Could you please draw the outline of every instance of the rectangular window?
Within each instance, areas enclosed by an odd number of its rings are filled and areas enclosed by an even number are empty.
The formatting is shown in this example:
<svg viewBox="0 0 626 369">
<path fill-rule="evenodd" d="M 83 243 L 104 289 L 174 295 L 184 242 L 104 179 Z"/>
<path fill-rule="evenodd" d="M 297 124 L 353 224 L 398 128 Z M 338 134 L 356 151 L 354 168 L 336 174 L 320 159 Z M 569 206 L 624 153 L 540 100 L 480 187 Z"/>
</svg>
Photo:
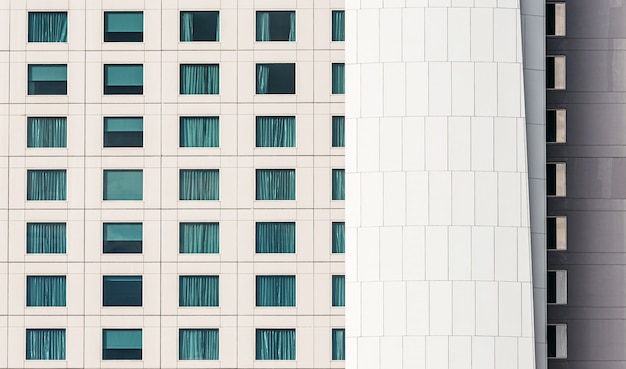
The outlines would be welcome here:
<svg viewBox="0 0 626 369">
<path fill-rule="evenodd" d="M 295 117 L 291 116 L 279 117 L 281 116 L 256 116 L 256 147 L 295 147 L 296 135 L 296 124 Z"/>
<path fill-rule="evenodd" d="M 296 334 L 295 329 L 256 329 L 256 360 L 296 360 Z"/>
<path fill-rule="evenodd" d="M 294 11 L 256 11 L 256 41 L 296 41 L 296 15 Z"/>
<path fill-rule="evenodd" d="M 341 254 L 345 253 L 345 222 L 332 222 L 332 253 L 341 253 Z"/>
<path fill-rule="evenodd" d="M 345 94 L 345 63 L 332 63 L 332 94 Z"/>
<path fill-rule="evenodd" d="M 271 275 L 273 276 L 256 276 L 256 306 L 260 307 L 277 306 L 296 306 L 296 280 L 295 276 Z"/>
<path fill-rule="evenodd" d="M 142 276 L 132 276 L 125 275 L 121 276 L 103 276 L 103 306 L 142 306 Z"/>
<path fill-rule="evenodd" d="M 47 306 L 52 307 L 66 306 L 66 276 L 27 276 L 26 299 L 26 306 L 33 307 L 43 307 Z"/>
<path fill-rule="evenodd" d="M 341 116 L 332 116 L 332 147 L 345 147 L 345 117 Z"/>
<path fill-rule="evenodd" d="M 219 306 L 219 276 L 208 276 L 179 276 L 179 307 L 215 307 Z"/>
<path fill-rule="evenodd" d="M 219 200 L 219 170 L 215 169 L 187 170 L 180 169 L 180 176 L 179 199 L 182 200 Z"/>
<path fill-rule="evenodd" d="M 566 142 L 566 109 L 557 109 L 555 110 L 546 110 L 546 143 L 562 143 Z"/>
<path fill-rule="evenodd" d="M 332 306 L 345 306 L 345 275 L 332 275 Z"/>
<path fill-rule="evenodd" d="M 219 64 L 180 64 L 180 94 L 219 94 Z"/>
<path fill-rule="evenodd" d="M 102 334 L 102 360 L 142 360 L 142 329 L 103 329 Z"/>
<path fill-rule="evenodd" d="M 256 200 L 295 200 L 296 196 L 296 184 L 295 169 L 256 169 Z"/>
<path fill-rule="evenodd" d="M 27 148 L 63 148 L 67 147 L 66 139 L 67 135 L 67 119 L 64 117 L 27 117 Z"/>
<path fill-rule="evenodd" d="M 103 253 L 142 253 L 142 223 L 103 223 Z"/>
<path fill-rule="evenodd" d="M 546 36 L 565 36 L 565 3 L 546 3 Z"/>
<path fill-rule="evenodd" d="M 139 64 L 131 64 L 127 65 L 119 64 L 104 64 L 104 95 L 126 95 L 143 94 L 143 65 Z"/>
<path fill-rule="evenodd" d="M 179 253 L 219 253 L 219 223 L 180 223 L 179 228 Z"/>
<path fill-rule="evenodd" d="M 104 42 L 143 42 L 143 12 L 104 12 Z"/>
<path fill-rule="evenodd" d="M 143 200 L 143 170 L 104 170 L 103 175 L 103 200 Z"/>
<path fill-rule="evenodd" d="M 547 326 L 547 354 L 548 358 L 567 358 L 567 324 L 552 324 Z"/>
<path fill-rule="evenodd" d="M 332 169 L 332 200 L 345 200 L 345 169 Z"/>
<path fill-rule="evenodd" d="M 567 216 L 553 216 L 551 217 L 547 217 L 547 228 L 546 232 L 547 236 L 547 250 L 567 250 Z"/>
<path fill-rule="evenodd" d="M 257 94 L 295 94 L 295 63 L 273 63 L 271 64 L 256 64 L 256 82 L 257 80 L 256 91 Z"/>
<path fill-rule="evenodd" d="M 547 302 L 550 304 L 567 304 L 567 270 L 559 270 L 555 271 L 547 271 Z"/>
<path fill-rule="evenodd" d="M 28 95 L 67 95 L 67 64 L 28 64 Z"/>
<path fill-rule="evenodd" d="M 67 12 L 28 12 L 28 42 L 67 42 L 68 26 Z"/>
<path fill-rule="evenodd" d="M 546 56 L 546 89 L 565 89 L 566 77 L 565 56 Z"/>
<path fill-rule="evenodd" d="M 219 11 L 180 11 L 180 42 L 207 41 L 220 41 L 220 26 Z"/>
<path fill-rule="evenodd" d="M 566 163 L 546 163 L 547 196 L 556 196 L 561 197 L 566 196 Z"/>
<path fill-rule="evenodd" d="M 50 200 L 66 200 L 66 170 L 27 170 L 27 200 L 45 201 Z"/>
<path fill-rule="evenodd" d="M 295 253 L 295 245 L 296 235 L 295 222 L 256 222 L 256 232 L 255 247 L 256 253 Z"/>
<path fill-rule="evenodd" d="M 65 329 L 26 329 L 26 360 L 66 360 L 66 333 Z"/>
<path fill-rule="evenodd" d="M 219 147 L 220 128 L 219 125 L 219 117 L 180 117 L 179 138 L 179 144 L 181 148 L 188 147 Z"/>
<path fill-rule="evenodd" d="M 332 10 L 332 41 L 345 41 L 345 12 L 342 10 Z"/>
<path fill-rule="evenodd" d="M 104 117 L 104 135 L 104 147 L 143 147 L 143 117 Z"/>
<path fill-rule="evenodd" d="M 332 360 L 345 360 L 345 329 L 332 329 Z"/>
<path fill-rule="evenodd" d="M 66 253 L 66 223 L 27 223 L 26 232 L 26 252 L 29 254 L 62 254 Z"/>
<path fill-rule="evenodd" d="M 219 360 L 219 329 L 179 329 L 179 360 Z"/>
</svg>

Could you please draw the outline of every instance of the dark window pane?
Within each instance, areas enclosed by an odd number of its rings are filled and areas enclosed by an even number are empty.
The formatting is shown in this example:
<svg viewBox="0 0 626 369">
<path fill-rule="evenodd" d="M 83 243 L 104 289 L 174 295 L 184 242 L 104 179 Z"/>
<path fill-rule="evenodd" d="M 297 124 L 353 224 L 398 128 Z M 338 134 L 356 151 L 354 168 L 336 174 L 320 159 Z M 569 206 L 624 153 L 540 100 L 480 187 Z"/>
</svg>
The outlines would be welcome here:
<svg viewBox="0 0 626 369">
<path fill-rule="evenodd" d="M 557 121 L 557 114 L 556 110 L 547 110 L 546 113 L 546 142 L 556 142 L 557 128 L 556 119 Z"/>
<path fill-rule="evenodd" d="M 546 4 L 546 35 L 550 36 L 551 35 L 555 35 L 555 4 Z"/>
<path fill-rule="evenodd" d="M 556 164 L 546 164 L 546 173 L 547 191 L 547 195 L 551 196 L 555 196 L 556 194 Z"/>
<path fill-rule="evenodd" d="M 295 64 L 291 63 L 285 63 L 281 64 L 257 64 L 256 73 L 256 78 L 257 82 L 256 91 L 257 94 L 295 94 Z"/>
<path fill-rule="evenodd" d="M 556 218 L 552 217 L 548 217 L 550 218 L 547 218 L 547 231 L 546 229 L 547 237 L 547 249 L 551 249 L 552 250 L 556 249 L 557 240 L 556 237 Z"/>
<path fill-rule="evenodd" d="M 104 118 L 104 147 L 143 147 L 143 118 L 139 117 L 116 117 L 114 118 Z"/>
<path fill-rule="evenodd" d="M 142 276 L 103 276 L 103 306 L 142 306 Z"/>
<path fill-rule="evenodd" d="M 28 65 L 28 95 L 67 95 L 67 65 L 61 64 L 43 65 L 45 64 L 39 64 L 35 65 Z"/>
<path fill-rule="evenodd" d="M 546 88 L 554 88 L 555 86 L 555 58 L 553 57 L 547 57 L 546 60 Z"/>
<path fill-rule="evenodd" d="M 180 12 L 180 41 L 186 42 L 195 41 L 219 41 L 219 12 L 215 11 L 200 11 L 196 12 Z"/>
<path fill-rule="evenodd" d="M 105 12 L 104 15 L 105 28 L 104 37 L 105 42 L 143 42 L 143 12 Z"/>
<path fill-rule="evenodd" d="M 104 94 L 143 94 L 143 65 L 104 65 Z"/>
<path fill-rule="evenodd" d="M 556 297 L 556 272 L 552 271 L 548 271 L 547 274 L 547 302 L 550 303 L 555 303 L 557 302 Z"/>
<path fill-rule="evenodd" d="M 296 15 L 294 11 L 257 11 L 256 16 L 256 41 L 295 41 L 296 35 Z"/>
<path fill-rule="evenodd" d="M 556 326 L 552 325 L 548 325 L 547 328 L 547 345 L 548 357 L 556 357 Z"/>
</svg>

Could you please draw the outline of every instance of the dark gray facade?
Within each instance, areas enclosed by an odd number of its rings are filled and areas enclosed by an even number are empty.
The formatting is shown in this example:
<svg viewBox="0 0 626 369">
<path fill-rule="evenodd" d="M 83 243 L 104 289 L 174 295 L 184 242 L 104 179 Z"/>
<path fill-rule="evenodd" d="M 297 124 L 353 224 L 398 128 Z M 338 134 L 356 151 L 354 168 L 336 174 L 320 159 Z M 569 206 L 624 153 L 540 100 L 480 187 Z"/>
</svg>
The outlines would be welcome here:
<svg viewBox="0 0 626 369">
<path fill-rule="evenodd" d="M 549 359 L 549 369 L 626 369 L 626 1 L 606 0 L 566 0 L 566 36 L 546 38 L 546 55 L 565 55 L 566 81 L 565 90 L 548 90 L 546 96 L 546 109 L 566 109 L 566 142 L 547 144 L 547 162 L 566 162 L 566 196 L 547 198 L 548 216 L 567 216 L 567 251 L 548 251 L 548 270 L 566 270 L 568 280 L 567 305 L 548 305 L 548 324 L 567 324 L 567 359 Z"/>
</svg>

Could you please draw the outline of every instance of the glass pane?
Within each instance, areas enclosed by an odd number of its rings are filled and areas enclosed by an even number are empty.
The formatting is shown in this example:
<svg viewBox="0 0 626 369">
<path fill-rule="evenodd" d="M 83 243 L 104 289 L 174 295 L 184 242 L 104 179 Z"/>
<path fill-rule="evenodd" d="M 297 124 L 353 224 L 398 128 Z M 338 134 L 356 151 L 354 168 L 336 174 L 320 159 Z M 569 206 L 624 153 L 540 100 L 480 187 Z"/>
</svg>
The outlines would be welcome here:
<svg viewBox="0 0 626 369">
<path fill-rule="evenodd" d="M 107 132 L 133 131 L 143 131 L 143 117 L 104 117 L 104 130 Z"/>
<path fill-rule="evenodd" d="M 180 117 L 180 130 L 179 134 L 180 142 L 180 147 L 219 147 L 219 117 Z"/>
<path fill-rule="evenodd" d="M 332 253 L 345 253 L 345 222 L 332 222 Z"/>
<path fill-rule="evenodd" d="M 103 276 L 103 306 L 142 306 L 142 276 Z"/>
<path fill-rule="evenodd" d="M 103 348 L 108 349 L 142 349 L 142 329 L 103 329 Z"/>
<path fill-rule="evenodd" d="M 219 333 L 218 329 L 179 329 L 179 360 L 219 360 Z"/>
<path fill-rule="evenodd" d="M 104 223 L 103 226 L 104 240 L 109 241 L 116 241 L 142 240 L 142 223 Z"/>
<path fill-rule="evenodd" d="M 143 65 L 105 65 L 105 84 L 108 86 L 143 86 Z"/>
<path fill-rule="evenodd" d="M 256 360 L 296 360 L 296 334 L 295 329 L 256 329 Z"/>
<path fill-rule="evenodd" d="M 295 147 L 296 133 L 295 131 L 296 127 L 295 117 L 256 117 L 256 147 Z"/>
<path fill-rule="evenodd" d="M 197 306 L 214 307 L 219 306 L 219 276 L 179 276 L 179 306 Z"/>
<path fill-rule="evenodd" d="M 332 119 L 332 147 L 345 147 L 345 118 L 342 116 L 333 116 Z"/>
<path fill-rule="evenodd" d="M 258 94 L 295 94 L 295 64 L 289 63 L 284 63 L 280 64 L 257 64 L 257 72 L 256 77 L 257 81 L 256 92 Z"/>
<path fill-rule="evenodd" d="M 296 196 L 296 184 L 295 169 L 258 169 L 256 172 L 256 200 L 295 200 Z"/>
<path fill-rule="evenodd" d="M 219 65 L 215 64 L 182 64 L 180 67 L 180 94 L 219 94 Z"/>
<path fill-rule="evenodd" d="M 339 11 L 332 11 L 332 41 L 345 41 L 345 14 L 343 10 Z"/>
<path fill-rule="evenodd" d="M 345 329 L 332 329 L 332 360 L 345 360 Z"/>
<path fill-rule="evenodd" d="M 293 11 L 257 11 L 256 16 L 256 41 L 295 41 L 296 35 L 296 13 Z"/>
<path fill-rule="evenodd" d="M 67 12 L 28 12 L 28 42 L 67 42 L 67 31 L 68 27 L 67 20 Z"/>
<path fill-rule="evenodd" d="M 345 169 L 332 169 L 332 200 L 345 200 Z"/>
<path fill-rule="evenodd" d="M 345 276 L 341 275 L 332 275 L 332 306 L 345 306 Z"/>
<path fill-rule="evenodd" d="M 295 253 L 295 243 L 296 237 L 295 222 L 256 222 L 256 253 Z"/>
<path fill-rule="evenodd" d="M 27 147 L 34 148 L 66 148 L 67 126 L 67 119 L 64 117 L 53 117 L 49 118 L 37 117 L 29 117 L 27 120 Z"/>
<path fill-rule="evenodd" d="M 27 306 L 66 306 L 66 276 L 27 276 Z"/>
<path fill-rule="evenodd" d="M 42 64 L 28 66 L 29 72 L 29 81 L 67 81 L 67 65 L 61 64 L 52 64 L 48 65 Z"/>
<path fill-rule="evenodd" d="M 27 200 L 66 200 L 66 170 L 27 170 Z"/>
<path fill-rule="evenodd" d="M 104 189 L 103 200 L 143 200 L 143 174 L 142 170 L 105 170 L 103 174 L 104 180 Z"/>
<path fill-rule="evenodd" d="M 105 22 L 105 32 L 143 32 L 143 12 L 104 12 Z"/>
<path fill-rule="evenodd" d="M 27 253 L 66 253 L 66 223 L 27 223 L 26 249 Z"/>
<path fill-rule="evenodd" d="M 66 333 L 64 329 L 26 329 L 26 360 L 66 360 Z"/>
<path fill-rule="evenodd" d="M 345 65 L 342 63 L 332 63 L 332 94 L 345 94 Z"/>
<path fill-rule="evenodd" d="M 179 253 L 219 253 L 219 223 L 180 223 L 179 236 Z"/>
<path fill-rule="evenodd" d="M 296 306 L 296 281 L 295 276 L 256 276 L 256 306 Z"/>
<path fill-rule="evenodd" d="M 186 42 L 195 41 L 219 41 L 219 12 L 215 11 L 203 11 L 201 12 L 181 12 L 180 17 L 180 41 Z"/>
</svg>

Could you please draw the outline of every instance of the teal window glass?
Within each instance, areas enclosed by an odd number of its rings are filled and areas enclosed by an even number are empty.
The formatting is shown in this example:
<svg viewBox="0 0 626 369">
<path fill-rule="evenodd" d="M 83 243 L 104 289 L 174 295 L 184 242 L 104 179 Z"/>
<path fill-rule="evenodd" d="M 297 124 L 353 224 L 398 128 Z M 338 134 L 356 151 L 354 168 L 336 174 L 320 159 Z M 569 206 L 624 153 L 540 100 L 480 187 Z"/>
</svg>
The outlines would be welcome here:
<svg viewBox="0 0 626 369">
<path fill-rule="evenodd" d="M 104 138 L 103 143 L 103 147 L 143 147 L 143 117 L 104 117 L 103 134 Z"/>
<path fill-rule="evenodd" d="M 219 94 L 219 64 L 180 64 L 180 94 Z"/>
<path fill-rule="evenodd" d="M 293 11 L 256 11 L 256 41 L 296 41 L 296 13 Z"/>
<path fill-rule="evenodd" d="M 186 147 L 219 147 L 220 130 L 219 117 L 180 117 L 179 126 L 179 144 L 181 148 Z"/>
<path fill-rule="evenodd" d="M 219 276 L 179 276 L 179 306 L 184 307 L 215 307 L 219 306 Z"/>
<path fill-rule="evenodd" d="M 332 169 L 332 200 L 345 200 L 345 169 Z"/>
<path fill-rule="evenodd" d="M 27 120 L 27 147 L 32 148 L 63 148 L 67 147 L 67 119 L 64 117 L 29 117 Z"/>
<path fill-rule="evenodd" d="M 218 11 L 180 11 L 180 41 L 184 42 L 201 41 L 220 41 L 220 20 Z"/>
<path fill-rule="evenodd" d="M 143 94 L 143 65 L 139 64 L 104 64 L 104 95 L 124 95 Z"/>
<path fill-rule="evenodd" d="M 332 360 L 345 360 L 345 329 L 332 329 Z"/>
<path fill-rule="evenodd" d="M 67 42 L 68 30 L 68 21 L 67 12 L 28 12 L 28 42 Z"/>
<path fill-rule="evenodd" d="M 179 253 L 219 253 L 219 244 L 220 240 L 219 235 L 219 223 L 180 223 L 179 228 Z"/>
<path fill-rule="evenodd" d="M 102 360 L 142 360 L 142 329 L 103 329 L 102 334 Z"/>
<path fill-rule="evenodd" d="M 66 360 L 66 333 L 65 329 L 26 329 L 26 360 Z"/>
<path fill-rule="evenodd" d="M 28 67 L 28 95 L 67 95 L 67 64 L 30 64 Z"/>
<path fill-rule="evenodd" d="M 296 194 L 296 178 L 294 169 L 256 169 L 256 200 L 295 200 Z"/>
<path fill-rule="evenodd" d="M 142 253 L 142 236 L 143 234 L 142 223 L 103 223 L 103 253 Z"/>
<path fill-rule="evenodd" d="M 62 254 L 66 253 L 66 223 L 27 223 L 26 232 L 26 252 L 30 254 Z"/>
<path fill-rule="evenodd" d="M 26 305 L 34 307 L 55 306 L 66 306 L 66 276 L 27 276 L 27 290 L 26 297 L 27 301 Z"/>
<path fill-rule="evenodd" d="M 103 200 L 143 200 L 143 170 L 104 170 L 103 175 Z"/>
<path fill-rule="evenodd" d="M 341 116 L 332 116 L 332 147 L 345 147 L 345 117 Z"/>
<path fill-rule="evenodd" d="M 143 42 L 143 12 L 104 12 L 104 42 Z"/>
<path fill-rule="evenodd" d="M 219 170 L 215 169 L 196 169 L 192 170 L 180 170 L 179 200 L 219 200 Z"/>
<path fill-rule="evenodd" d="M 345 94 L 345 63 L 332 63 L 332 94 Z"/>
<path fill-rule="evenodd" d="M 271 306 L 296 306 L 296 280 L 295 276 L 270 275 L 272 276 L 256 276 L 256 306 L 262 307 Z"/>
<path fill-rule="evenodd" d="M 342 10 L 332 10 L 332 41 L 345 41 L 345 12 Z"/>
<path fill-rule="evenodd" d="M 296 360 L 296 334 L 295 329 L 256 329 L 256 360 Z"/>
<path fill-rule="evenodd" d="M 257 94 L 295 94 L 295 63 L 271 63 L 269 64 L 256 64 L 256 82 L 257 80 L 256 91 Z"/>
<path fill-rule="evenodd" d="M 107 307 L 114 306 L 142 306 L 142 276 L 119 275 L 117 276 L 103 276 L 103 306 Z"/>
<path fill-rule="evenodd" d="M 219 329 L 179 329 L 179 360 L 219 360 Z"/>
<path fill-rule="evenodd" d="M 296 135 L 296 122 L 295 117 L 291 116 L 279 117 L 281 116 L 258 116 L 256 119 L 256 147 L 295 147 Z"/>
<path fill-rule="evenodd" d="M 332 275 L 332 306 L 345 306 L 345 275 Z"/>
<path fill-rule="evenodd" d="M 47 201 L 48 200 L 66 200 L 66 170 L 27 170 L 27 200 Z"/>
<path fill-rule="evenodd" d="M 256 222 L 255 247 L 256 253 L 295 253 L 296 229 L 295 222 Z"/>
<path fill-rule="evenodd" d="M 332 253 L 345 253 L 345 222 L 332 222 Z"/>
</svg>

